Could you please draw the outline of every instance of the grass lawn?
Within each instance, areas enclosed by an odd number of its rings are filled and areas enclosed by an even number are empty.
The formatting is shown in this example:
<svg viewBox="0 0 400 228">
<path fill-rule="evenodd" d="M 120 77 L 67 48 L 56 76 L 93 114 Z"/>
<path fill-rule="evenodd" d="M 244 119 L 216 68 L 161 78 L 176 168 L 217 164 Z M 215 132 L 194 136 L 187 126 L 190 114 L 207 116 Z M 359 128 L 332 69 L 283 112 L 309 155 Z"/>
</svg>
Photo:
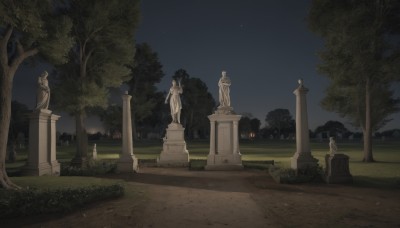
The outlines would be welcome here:
<svg viewBox="0 0 400 228">
<path fill-rule="evenodd" d="M 338 141 L 338 152 L 346 154 L 350 157 L 350 171 L 354 178 L 355 183 L 361 186 L 365 185 L 384 186 L 400 185 L 400 141 L 377 141 L 373 143 L 373 147 L 374 157 L 377 162 L 373 163 L 362 163 L 362 142 L 342 142 Z M 294 141 L 285 141 L 258 140 L 254 141 L 240 141 L 240 149 L 244 161 L 267 161 L 274 160 L 276 164 L 285 167 L 290 167 L 290 157 L 294 154 L 296 146 Z M 140 159 L 156 159 L 162 149 L 162 141 L 140 141 L 134 143 L 134 153 Z M 104 140 L 102 141 L 91 142 L 89 148 L 95 143 L 97 144 L 98 159 L 102 159 L 111 160 L 118 159 L 120 151 L 122 150 L 122 143 L 118 141 Z M 187 141 L 187 147 L 191 159 L 206 159 L 209 149 L 209 144 L 208 140 L 201 140 L 197 141 Z M 324 157 L 329 149 L 328 142 L 311 142 L 311 148 L 313 156 L 319 159 L 319 165 L 324 166 Z M 61 162 L 69 162 L 75 153 L 75 145 L 57 147 L 57 159 Z M 17 162 L 7 164 L 7 168 L 11 170 L 20 168 L 26 162 L 27 156 L 27 151 L 25 150 L 18 153 Z"/>
</svg>

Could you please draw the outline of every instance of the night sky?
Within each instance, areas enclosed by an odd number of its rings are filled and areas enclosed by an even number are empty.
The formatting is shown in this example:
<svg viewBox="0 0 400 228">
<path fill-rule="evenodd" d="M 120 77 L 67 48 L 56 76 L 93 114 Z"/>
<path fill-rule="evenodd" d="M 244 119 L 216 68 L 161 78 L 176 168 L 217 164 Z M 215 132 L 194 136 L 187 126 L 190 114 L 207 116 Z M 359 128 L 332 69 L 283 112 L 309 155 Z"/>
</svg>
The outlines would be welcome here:
<svg viewBox="0 0 400 228">
<path fill-rule="evenodd" d="M 298 86 L 297 79 L 303 77 L 305 86 L 310 90 L 307 97 L 310 129 L 312 130 L 330 120 L 339 120 L 352 130 L 346 119 L 341 119 L 337 114 L 324 111 L 319 105 L 329 81 L 315 70 L 318 63 L 317 51 L 323 49 L 323 40 L 308 30 L 306 19 L 311 1 L 282 0 L 278 1 L 250 0 L 143 0 L 141 4 L 141 23 L 136 36 L 136 43 L 147 42 L 158 55 L 166 76 L 158 86 L 160 90 L 167 90 L 171 84 L 172 76 L 177 69 L 184 68 L 190 76 L 199 78 L 205 82 L 216 100 L 218 100 L 218 81 L 222 70 L 226 71 L 232 82 L 231 89 L 231 101 L 236 114 L 249 113 L 261 120 L 264 126 L 266 113 L 277 108 L 289 109 L 294 119 L 295 113 L 295 98 L 293 91 Z M 44 69 L 51 71 L 51 66 L 39 64 L 34 68 L 26 66 L 20 68 L 14 80 L 13 98 L 28 105 L 32 109 L 35 101 L 36 79 Z M 61 113 L 62 117 L 58 123 L 58 131 L 74 132 L 74 120 L 65 113 Z M 101 129 L 101 124 L 97 118 L 89 118 L 88 123 L 88 132 L 95 132 Z M 400 118 L 398 112 L 393 118 L 396 118 L 382 129 L 400 128 Z M 397 96 L 400 96 L 400 86 L 396 85 Z"/>
</svg>

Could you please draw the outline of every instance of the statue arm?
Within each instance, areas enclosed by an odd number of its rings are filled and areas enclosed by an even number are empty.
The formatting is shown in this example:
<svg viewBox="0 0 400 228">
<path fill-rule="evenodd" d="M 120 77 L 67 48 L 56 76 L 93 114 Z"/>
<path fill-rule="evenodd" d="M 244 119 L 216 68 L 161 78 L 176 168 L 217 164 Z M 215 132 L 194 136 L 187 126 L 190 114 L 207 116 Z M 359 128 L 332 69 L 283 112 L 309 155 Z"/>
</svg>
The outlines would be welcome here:
<svg viewBox="0 0 400 228">
<path fill-rule="evenodd" d="M 169 103 L 168 102 L 168 99 L 171 93 L 171 89 L 167 95 L 166 99 L 165 100 L 165 104 Z"/>
</svg>

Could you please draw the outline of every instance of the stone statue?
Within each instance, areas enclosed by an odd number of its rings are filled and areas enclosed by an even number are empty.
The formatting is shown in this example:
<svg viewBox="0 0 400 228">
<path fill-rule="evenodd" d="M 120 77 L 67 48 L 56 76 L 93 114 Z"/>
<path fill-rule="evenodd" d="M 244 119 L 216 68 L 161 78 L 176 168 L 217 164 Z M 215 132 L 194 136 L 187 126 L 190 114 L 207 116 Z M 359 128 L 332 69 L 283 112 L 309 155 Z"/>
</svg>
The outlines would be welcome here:
<svg viewBox="0 0 400 228">
<path fill-rule="evenodd" d="M 226 76 L 226 71 L 222 71 L 222 76 L 219 81 L 218 83 L 219 89 L 219 97 L 220 107 L 230 107 L 230 88 L 231 83 L 230 79 Z"/>
<path fill-rule="evenodd" d="M 174 79 L 172 82 L 172 85 L 166 98 L 165 102 L 167 105 L 168 99 L 171 95 L 170 102 L 170 110 L 172 118 L 172 123 L 180 123 L 180 118 L 182 106 L 180 95 L 183 91 L 180 81 L 179 80 L 179 85 L 176 85 L 176 81 Z"/>
<path fill-rule="evenodd" d="M 337 152 L 337 147 L 336 143 L 334 139 L 334 137 L 330 137 L 329 148 L 330 146 L 330 153 L 331 155 L 335 155 Z"/>
<path fill-rule="evenodd" d="M 49 105 L 50 97 L 50 89 L 48 85 L 48 81 L 47 79 L 48 75 L 47 71 L 44 71 L 38 79 L 37 98 L 36 106 L 35 108 L 36 110 L 45 109 L 47 110 Z"/>
</svg>

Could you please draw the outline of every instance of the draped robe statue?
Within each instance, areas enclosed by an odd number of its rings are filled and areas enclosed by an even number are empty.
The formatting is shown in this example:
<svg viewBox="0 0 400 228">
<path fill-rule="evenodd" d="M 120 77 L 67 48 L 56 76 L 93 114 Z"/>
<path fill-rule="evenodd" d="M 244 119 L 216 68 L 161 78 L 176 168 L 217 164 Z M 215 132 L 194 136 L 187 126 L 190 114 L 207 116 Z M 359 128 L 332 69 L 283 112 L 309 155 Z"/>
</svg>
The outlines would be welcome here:
<svg viewBox="0 0 400 228">
<path fill-rule="evenodd" d="M 182 94 L 183 90 L 180 83 L 177 86 L 175 80 L 173 80 L 172 83 L 172 85 L 166 98 L 165 103 L 169 102 L 168 101 L 168 98 L 170 98 L 170 110 L 172 118 L 172 122 L 175 123 L 180 123 L 180 117 L 181 113 L 182 105 L 180 97 L 180 94 Z"/>
<path fill-rule="evenodd" d="M 226 76 L 226 72 L 224 71 L 222 71 L 222 76 L 219 81 L 218 83 L 219 89 L 219 99 L 220 107 L 230 107 L 230 88 L 231 83 L 230 79 Z"/>
<path fill-rule="evenodd" d="M 35 108 L 36 110 L 45 109 L 47 110 L 49 105 L 50 97 L 50 89 L 48 85 L 48 81 L 47 79 L 48 75 L 47 71 L 44 71 L 38 79 L 37 97 L 36 102 L 36 106 Z"/>
</svg>

